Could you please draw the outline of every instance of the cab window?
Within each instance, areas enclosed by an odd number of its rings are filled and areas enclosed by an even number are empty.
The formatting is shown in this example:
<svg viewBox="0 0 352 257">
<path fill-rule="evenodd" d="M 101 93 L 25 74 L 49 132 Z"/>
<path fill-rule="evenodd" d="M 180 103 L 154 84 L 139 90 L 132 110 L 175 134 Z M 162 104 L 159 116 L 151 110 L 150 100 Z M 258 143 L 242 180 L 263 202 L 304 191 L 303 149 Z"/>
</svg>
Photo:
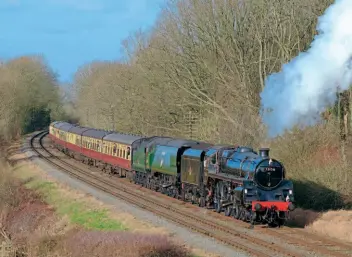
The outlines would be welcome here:
<svg viewBox="0 0 352 257">
<path fill-rule="evenodd" d="M 216 164 L 216 155 L 215 153 L 212 157 L 211 155 L 211 162 L 212 164 Z"/>
</svg>

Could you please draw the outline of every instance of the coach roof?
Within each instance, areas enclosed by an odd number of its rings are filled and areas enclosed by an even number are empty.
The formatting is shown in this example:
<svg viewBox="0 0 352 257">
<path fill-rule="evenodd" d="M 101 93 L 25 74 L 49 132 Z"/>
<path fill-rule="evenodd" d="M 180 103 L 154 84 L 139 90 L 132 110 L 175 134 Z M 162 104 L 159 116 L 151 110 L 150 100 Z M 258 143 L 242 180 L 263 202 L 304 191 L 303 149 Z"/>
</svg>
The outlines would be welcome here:
<svg viewBox="0 0 352 257">
<path fill-rule="evenodd" d="M 116 133 L 112 133 L 107 135 L 102 139 L 105 141 L 117 142 L 119 143 L 131 145 L 133 142 L 144 137 L 135 135 L 128 134 Z"/>
<path fill-rule="evenodd" d="M 54 121 L 50 123 L 50 126 L 55 127 L 56 124 L 61 123 L 60 121 Z"/>
<path fill-rule="evenodd" d="M 57 121 L 53 123 L 53 127 L 58 129 L 59 128 L 64 125 L 70 124 L 69 123 L 61 121 Z"/>
<path fill-rule="evenodd" d="M 69 123 L 64 123 L 64 124 L 57 127 L 59 130 L 68 132 L 71 128 L 75 126 L 76 125 L 73 125 Z"/>
<path fill-rule="evenodd" d="M 82 136 L 94 138 L 99 139 L 104 139 L 102 138 L 111 132 L 109 132 L 104 130 L 90 129 L 88 130 L 83 132 L 82 135 Z"/>
<path fill-rule="evenodd" d="M 82 135 L 82 133 L 88 130 L 91 130 L 92 128 L 77 126 L 73 127 L 72 127 L 69 132 L 74 134 L 81 135 Z"/>
</svg>

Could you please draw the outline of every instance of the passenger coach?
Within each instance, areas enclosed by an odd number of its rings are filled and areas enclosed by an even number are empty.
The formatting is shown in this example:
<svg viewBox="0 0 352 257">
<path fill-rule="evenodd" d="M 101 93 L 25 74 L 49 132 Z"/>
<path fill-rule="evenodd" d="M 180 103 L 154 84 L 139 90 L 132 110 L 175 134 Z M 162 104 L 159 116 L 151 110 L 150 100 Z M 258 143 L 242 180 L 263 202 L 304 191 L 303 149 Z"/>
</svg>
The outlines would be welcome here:
<svg viewBox="0 0 352 257">
<path fill-rule="evenodd" d="M 117 173 L 121 176 L 126 176 L 126 171 L 131 170 L 131 144 L 142 137 L 141 136 L 131 135 L 100 130 L 74 125 L 64 122 L 54 122 L 49 125 L 50 137 L 56 146 L 65 153 L 90 165 L 101 167 L 106 171 Z"/>
</svg>

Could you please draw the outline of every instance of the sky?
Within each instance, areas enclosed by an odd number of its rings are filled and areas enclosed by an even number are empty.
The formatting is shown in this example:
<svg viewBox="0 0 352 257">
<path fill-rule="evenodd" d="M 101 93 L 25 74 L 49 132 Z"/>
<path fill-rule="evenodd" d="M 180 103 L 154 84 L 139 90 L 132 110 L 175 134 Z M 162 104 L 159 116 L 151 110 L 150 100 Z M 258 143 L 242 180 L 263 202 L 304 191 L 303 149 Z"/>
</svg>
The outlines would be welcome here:
<svg viewBox="0 0 352 257">
<path fill-rule="evenodd" d="M 160 10 L 163 0 L 38 0 L 0 0 L 0 58 L 5 60 L 23 55 L 40 54 L 44 56 L 53 70 L 59 74 L 59 80 L 63 82 L 70 82 L 75 71 L 81 66 L 94 60 L 115 60 L 121 57 L 121 42 L 132 33 L 140 28 L 147 29 L 153 25 Z"/>
</svg>

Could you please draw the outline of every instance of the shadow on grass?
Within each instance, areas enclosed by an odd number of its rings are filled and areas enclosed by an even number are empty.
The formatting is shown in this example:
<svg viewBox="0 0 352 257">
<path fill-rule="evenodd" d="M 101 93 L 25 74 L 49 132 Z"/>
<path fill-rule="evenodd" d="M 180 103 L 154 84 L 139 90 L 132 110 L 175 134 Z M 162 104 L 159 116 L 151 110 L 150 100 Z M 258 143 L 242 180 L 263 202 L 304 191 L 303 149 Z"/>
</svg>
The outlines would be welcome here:
<svg viewBox="0 0 352 257">
<path fill-rule="evenodd" d="M 311 181 L 307 181 L 293 180 L 295 196 L 296 203 L 297 209 L 291 213 L 291 217 L 286 225 L 290 227 L 304 227 L 312 223 L 320 217 L 322 213 L 329 210 L 352 209 L 352 199 L 337 192 Z"/>
</svg>

